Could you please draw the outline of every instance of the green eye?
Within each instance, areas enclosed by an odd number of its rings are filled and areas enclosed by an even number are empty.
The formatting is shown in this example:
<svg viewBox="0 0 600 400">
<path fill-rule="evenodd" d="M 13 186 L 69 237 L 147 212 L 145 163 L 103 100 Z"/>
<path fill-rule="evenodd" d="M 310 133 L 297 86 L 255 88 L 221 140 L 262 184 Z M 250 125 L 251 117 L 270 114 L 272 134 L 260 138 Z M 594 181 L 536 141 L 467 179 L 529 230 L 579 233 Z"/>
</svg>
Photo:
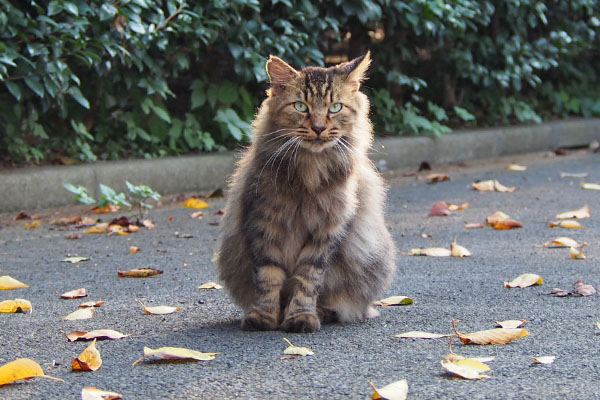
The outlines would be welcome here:
<svg viewBox="0 0 600 400">
<path fill-rule="evenodd" d="M 305 103 L 298 101 L 294 103 L 294 105 L 295 109 L 300 112 L 304 112 L 303 113 L 308 111 L 308 107 Z"/>
<path fill-rule="evenodd" d="M 339 112 L 342 108 L 342 104 L 340 103 L 335 103 L 329 107 L 329 112 L 331 113 L 335 113 Z"/>
</svg>

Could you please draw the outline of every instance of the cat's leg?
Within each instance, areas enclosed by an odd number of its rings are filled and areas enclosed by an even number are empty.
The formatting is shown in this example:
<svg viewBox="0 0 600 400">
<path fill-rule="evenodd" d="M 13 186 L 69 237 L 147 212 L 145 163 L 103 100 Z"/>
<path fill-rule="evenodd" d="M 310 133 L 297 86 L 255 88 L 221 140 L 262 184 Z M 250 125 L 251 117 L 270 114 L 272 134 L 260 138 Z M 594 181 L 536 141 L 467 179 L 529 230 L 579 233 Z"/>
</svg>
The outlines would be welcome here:
<svg viewBox="0 0 600 400">
<path fill-rule="evenodd" d="M 278 266 L 272 265 L 267 265 L 258 268 L 256 272 L 255 283 L 256 301 L 246 312 L 242 322 L 242 329 L 251 331 L 262 330 L 273 330 L 278 328 L 279 316 L 281 307 L 280 302 L 280 293 L 286 278 L 286 274 L 284 270 Z"/>
<path fill-rule="evenodd" d="M 290 279 L 291 293 L 289 302 L 284 312 L 284 320 L 281 325 L 281 328 L 286 331 L 307 333 L 314 332 L 320 329 L 320 319 L 317 313 L 317 300 L 323 285 L 324 269 L 311 264 L 303 264 L 297 268 L 296 272 Z"/>
</svg>

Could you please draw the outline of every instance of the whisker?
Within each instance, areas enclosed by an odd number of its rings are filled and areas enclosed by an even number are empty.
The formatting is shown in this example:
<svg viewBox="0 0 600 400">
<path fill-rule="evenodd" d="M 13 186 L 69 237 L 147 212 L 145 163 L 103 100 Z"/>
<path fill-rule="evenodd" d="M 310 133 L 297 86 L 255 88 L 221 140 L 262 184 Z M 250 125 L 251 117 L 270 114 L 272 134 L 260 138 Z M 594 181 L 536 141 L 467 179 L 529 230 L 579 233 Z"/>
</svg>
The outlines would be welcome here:
<svg viewBox="0 0 600 400">
<path fill-rule="evenodd" d="M 347 177 L 349 176 L 349 172 L 348 168 L 350 164 L 350 163 L 343 150 L 338 140 L 335 144 L 335 148 L 339 150 L 339 152 L 342 157 L 342 164 L 344 168 L 346 176 Z"/>
<path fill-rule="evenodd" d="M 300 141 L 301 139 L 300 137 L 296 137 L 285 143 L 291 143 L 281 157 L 280 161 L 277 168 L 274 178 L 274 181 L 276 184 L 277 180 L 278 172 L 286 155 L 291 148 L 293 148 L 293 145 Z M 277 190 L 277 185 L 276 187 L 276 192 Z"/>
<path fill-rule="evenodd" d="M 287 175 L 288 185 L 292 190 L 290 179 L 290 167 L 293 163 L 295 168 L 296 166 L 297 168 L 296 164 L 297 154 L 301 145 L 301 139 L 300 141 L 296 141 L 296 144 L 288 162 L 288 168 Z"/>
<path fill-rule="evenodd" d="M 294 138 L 290 138 L 292 139 L 289 139 L 284 143 L 272 154 L 264 165 L 260 172 L 256 182 L 256 195 L 258 195 L 258 187 L 260 183 L 260 179 L 265 169 L 270 163 L 275 161 L 278 155 L 285 147 L 290 142 L 294 140 Z"/>
</svg>

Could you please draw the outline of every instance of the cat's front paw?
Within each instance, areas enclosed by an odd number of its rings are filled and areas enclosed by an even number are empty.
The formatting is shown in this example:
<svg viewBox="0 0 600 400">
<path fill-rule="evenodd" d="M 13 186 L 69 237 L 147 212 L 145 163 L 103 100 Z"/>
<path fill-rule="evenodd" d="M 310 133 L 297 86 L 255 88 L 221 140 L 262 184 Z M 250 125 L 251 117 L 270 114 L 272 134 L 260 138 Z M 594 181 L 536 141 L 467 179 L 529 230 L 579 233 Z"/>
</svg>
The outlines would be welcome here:
<svg viewBox="0 0 600 400">
<path fill-rule="evenodd" d="M 286 317 L 286 318 L 281 325 L 281 329 L 288 332 L 311 333 L 316 331 L 320 329 L 320 320 L 316 315 L 308 313 L 301 313 Z"/>
<path fill-rule="evenodd" d="M 254 309 L 247 313 L 242 321 L 242 329 L 248 331 L 262 331 L 273 330 L 277 329 L 277 318 L 265 312 L 261 312 L 260 310 Z"/>
</svg>

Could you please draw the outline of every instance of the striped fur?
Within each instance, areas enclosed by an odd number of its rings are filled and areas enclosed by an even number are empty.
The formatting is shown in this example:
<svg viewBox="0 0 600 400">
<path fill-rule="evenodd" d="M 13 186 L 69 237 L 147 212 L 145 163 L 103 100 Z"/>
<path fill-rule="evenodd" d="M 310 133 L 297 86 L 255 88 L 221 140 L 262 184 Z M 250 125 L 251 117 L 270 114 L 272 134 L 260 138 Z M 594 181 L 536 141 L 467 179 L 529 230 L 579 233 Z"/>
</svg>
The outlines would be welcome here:
<svg viewBox="0 0 600 400">
<path fill-rule="evenodd" d="M 267 63 L 271 86 L 253 124 L 253 143 L 243 156 L 232 179 L 220 233 L 216 263 L 220 277 L 235 302 L 244 309 L 243 329 L 254 330 L 281 329 L 298 332 L 315 332 L 322 322 L 360 320 L 373 315 L 372 302 L 384 292 L 392 280 L 395 269 L 395 251 L 392 239 L 385 225 L 383 213 L 385 191 L 383 182 L 367 156 L 372 140 L 372 129 L 368 116 L 369 109 L 368 98 L 358 90 L 370 61 L 369 53 L 355 60 L 330 68 L 310 67 L 297 71 L 278 58 L 272 56 Z M 337 103 L 342 105 L 340 110 L 332 106 Z M 306 105 L 305 109 L 296 102 Z"/>
</svg>

